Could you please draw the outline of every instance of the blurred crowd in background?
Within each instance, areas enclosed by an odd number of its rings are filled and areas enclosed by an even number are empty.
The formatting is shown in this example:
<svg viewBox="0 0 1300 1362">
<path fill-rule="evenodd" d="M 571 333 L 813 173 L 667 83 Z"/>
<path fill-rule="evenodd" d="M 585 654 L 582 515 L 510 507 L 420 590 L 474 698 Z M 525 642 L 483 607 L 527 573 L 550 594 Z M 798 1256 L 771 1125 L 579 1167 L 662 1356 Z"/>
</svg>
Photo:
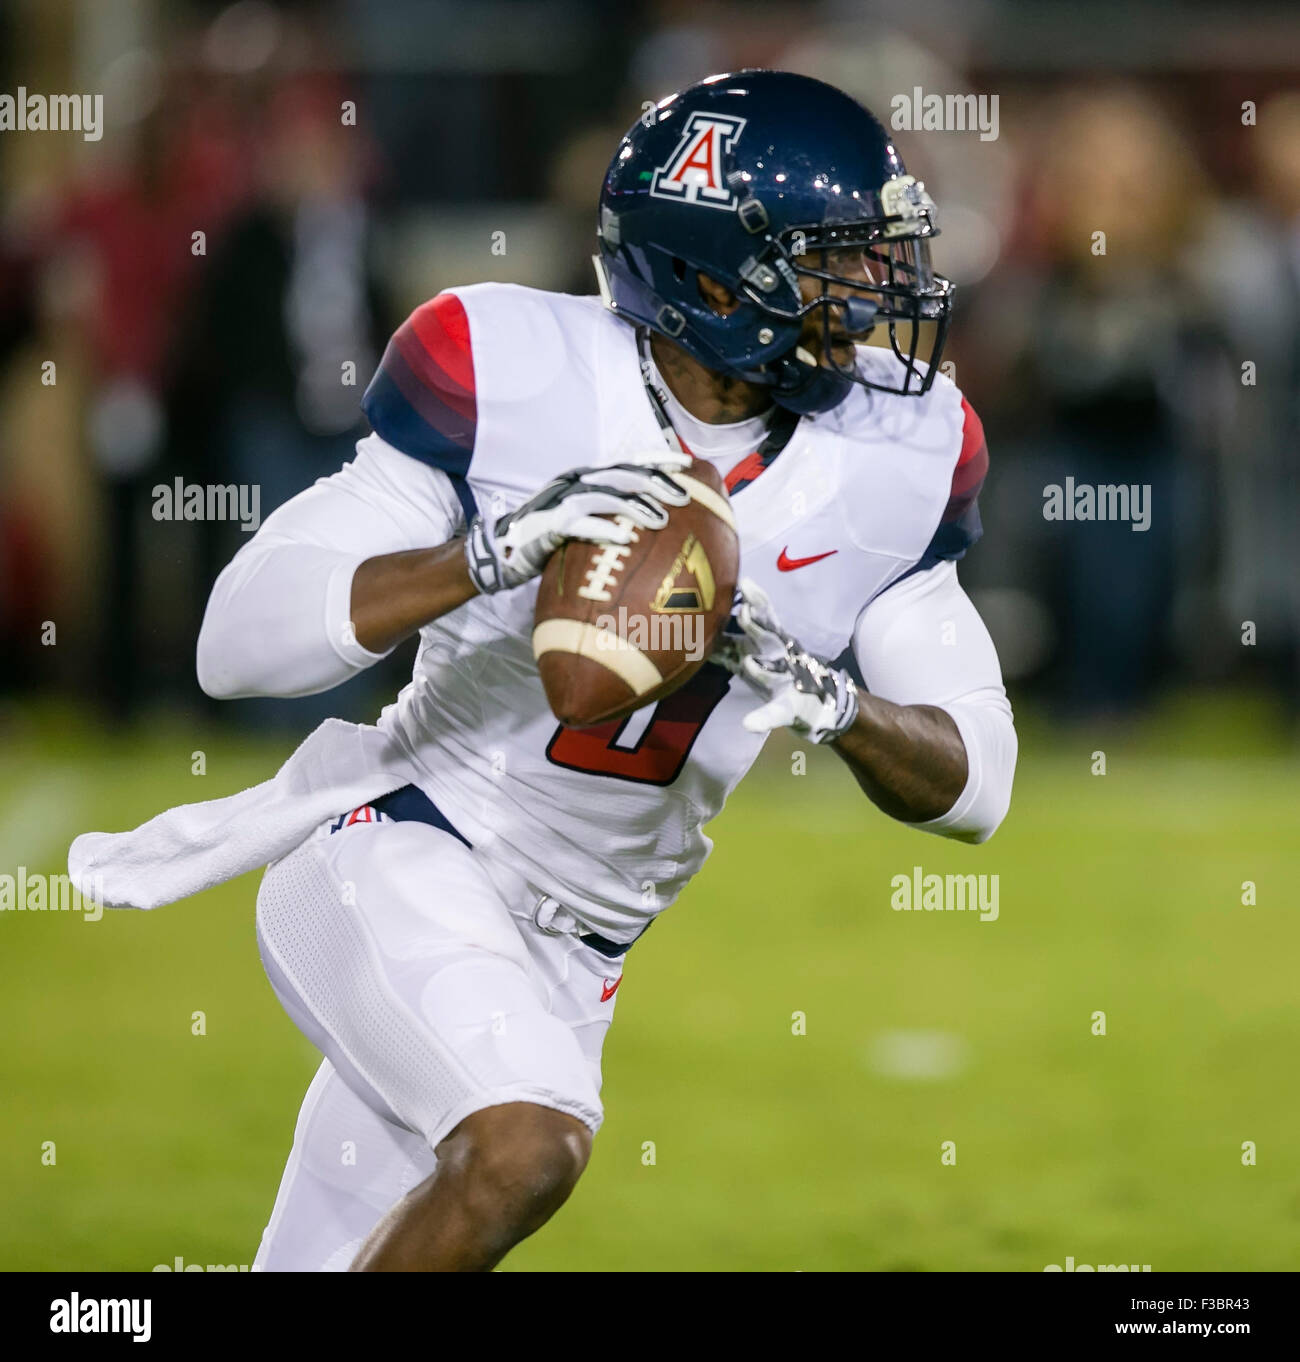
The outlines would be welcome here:
<svg viewBox="0 0 1300 1362">
<path fill-rule="evenodd" d="M 894 100 L 915 92 L 997 96 L 998 132 L 900 130 L 899 149 L 940 205 L 936 265 L 958 283 L 958 311 L 945 360 L 985 423 L 993 467 L 981 502 L 986 533 L 961 570 L 996 638 L 1012 690 L 1074 717 L 1137 715 L 1170 685 L 1266 685 L 1294 711 L 1300 692 L 1300 27 L 1289 3 L 1241 10 L 1216 3 L 1040 4 L 977 0 L 917 4 L 735 0 L 346 0 L 273 4 L 263 0 L 13 0 L 0 13 L 0 92 L 103 92 L 104 134 L 0 133 L 0 692 L 72 694 L 123 720 L 158 705 L 200 707 L 193 647 L 211 581 L 247 536 L 235 522 L 155 520 L 155 487 L 170 484 L 257 484 L 261 515 L 346 460 L 363 426 L 358 403 L 389 334 L 412 307 L 443 288 L 490 278 L 589 294 L 598 183 L 622 133 L 651 101 L 715 70 L 783 66 L 839 84 L 889 123 Z M 328 711 L 368 720 L 403 680 L 405 650 L 383 671 L 324 698 L 223 705 L 243 722 L 307 727 Z M 1151 526 L 1045 520 L 1044 488 L 1074 482 L 1150 486 Z"/>
</svg>

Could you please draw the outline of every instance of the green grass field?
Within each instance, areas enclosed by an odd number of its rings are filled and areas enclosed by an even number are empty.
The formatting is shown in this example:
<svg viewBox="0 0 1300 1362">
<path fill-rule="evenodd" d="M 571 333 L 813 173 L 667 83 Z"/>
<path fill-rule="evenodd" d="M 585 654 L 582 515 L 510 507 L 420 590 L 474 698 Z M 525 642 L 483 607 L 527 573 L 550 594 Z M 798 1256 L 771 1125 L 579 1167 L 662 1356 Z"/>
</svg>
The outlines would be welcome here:
<svg viewBox="0 0 1300 1362">
<path fill-rule="evenodd" d="M 1294 1269 L 1300 1216 L 1297 971 L 1300 767 L 1271 716 L 1251 704 L 1187 703 L 1124 738 L 1023 723 L 1021 764 L 1012 815 L 992 843 L 975 849 L 906 831 L 873 811 L 832 756 L 812 751 L 807 775 L 795 776 L 782 738 L 711 830 L 717 850 L 699 880 L 632 953 L 605 1055 L 605 1124 L 587 1177 L 554 1222 L 507 1259 L 506 1269 L 1040 1270 L 1049 1263 L 1138 1263 L 1161 1269 Z M 256 877 L 152 914 L 0 914 L 3 967 L 0 1158 L 0 1269 L 148 1269 L 158 1262 L 251 1263 L 316 1055 L 280 1011 L 258 964 L 252 924 Z M 0 740 L 0 871 L 57 869 L 73 832 L 130 826 L 173 803 L 225 794 L 271 774 L 292 743 L 249 741 L 175 721 L 111 741 L 61 711 L 9 722 Z M 892 911 L 890 878 L 923 868 L 999 875 L 999 917 Z M 1089 774 L 1096 748 L 1107 751 L 1108 774 Z M 1242 1166 L 1242 1142 L 1256 1142 L 1258 1166 Z M 207 775 L 189 773 L 194 750 L 206 751 Z M 1244 880 L 1257 884 L 1258 903 L 1242 906 Z M 956 1142 L 956 1165 L 941 1163 L 942 1142 Z M 206 1014 L 206 1036 L 191 1034 L 195 1011 Z M 1106 1036 L 1092 1035 L 1095 1011 L 1106 1013 Z"/>
</svg>

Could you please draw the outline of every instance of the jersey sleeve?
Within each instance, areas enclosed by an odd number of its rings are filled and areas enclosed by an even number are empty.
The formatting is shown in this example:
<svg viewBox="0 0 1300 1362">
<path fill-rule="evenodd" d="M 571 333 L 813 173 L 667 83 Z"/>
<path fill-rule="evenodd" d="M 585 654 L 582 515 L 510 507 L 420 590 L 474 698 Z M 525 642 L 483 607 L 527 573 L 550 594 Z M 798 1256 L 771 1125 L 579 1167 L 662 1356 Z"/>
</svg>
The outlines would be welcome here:
<svg viewBox="0 0 1300 1362">
<path fill-rule="evenodd" d="M 211 592 L 197 646 L 197 671 L 202 690 L 216 698 L 308 695 L 328 689 L 381 659 L 358 643 L 351 625 L 351 586 L 357 567 L 369 558 L 444 543 L 463 527 L 463 513 L 447 475 L 414 462 L 373 434 L 358 443 L 356 458 L 331 477 L 323 478 L 275 510 L 220 574 Z"/>
<path fill-rule="evenodd" d="M 477 423 L 477 399 L 469 320 L 462 302 L 453 292 L 444 292 L 417 308 L 393 335 L 362 401 L 362 408 L 373 429 L 389 446 L 449 476 L 468 520 L 476 513 L 466 477 L 474 452 Z"/>
</svg>

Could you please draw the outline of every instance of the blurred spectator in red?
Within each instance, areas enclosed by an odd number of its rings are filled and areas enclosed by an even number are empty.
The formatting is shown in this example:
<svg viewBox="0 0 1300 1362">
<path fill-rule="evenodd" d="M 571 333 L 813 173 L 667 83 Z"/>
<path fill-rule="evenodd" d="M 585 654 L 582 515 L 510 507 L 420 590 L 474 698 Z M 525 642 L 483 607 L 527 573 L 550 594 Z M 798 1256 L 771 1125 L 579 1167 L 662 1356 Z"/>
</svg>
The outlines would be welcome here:
<svg viewBox="0 0 1300 1362">
<path fill-rule="evenodd" d="M 236 122 L 219 102 L 197 102 L 192 85 L 177 73 L 172 91 L 121 136 L 131 149 L 112 170 L 77 181 L 54 209 L 39 248 L 42 268 L 59 286 L 54 291 L 70 309 L 82 335 L 92 383 L 84 416 L 89 454 L 104 487 L 106 566 L 100 582 L 102 628 L 97 671 L 100 696 L 118 718 L 130 714 L 140 697 L 139 576 L 142 564 L 141 531 L 149 506 L 148 492 L 166 437 L 162 394 L 168 349 L 185 293 L 199 263 L 194 233 L 210 241 L 247 188 Z"/>
<path fill-rule="evenodd" d="M 359 403 L 395 319 L 390 314 L 377 282 L 372 224 L 362 192 L 369 151 L 354 121 L 344 116 L 345 94 L 334 80 L 320 75 L 290 80 L 275 92 L 265 111 L 266 141 L 258 156 L 258 194 L 233 222 L 204 268 L 177 344 L 170 397 L 175 468 L 193 482 L 256 488 L 261 517 L 349 459 L 362 428 Z M 370 693 L 375 679 L 363 679 L 319 699 L 238 701 L 239 719 L 255 722 L 283 722 L 303 729 Z M 202 524 L 203 545 L 199 573 L 200 607 L 217 573 L 249 537 L 234 523 Z"/>
<path fill-rule="evenodd" d="M 34 661 L 39 648 L 39 625 L 44 609 L 47 554 L 43 544 L 38 510 L 23 503 L 8 486 L 0 503 L 0 689 L 28 682 L 35 677 Z M 0 240 L 0 371 L 13 350 L 28 338 L 36 326 L 34 271 L 32 260 Z"/>
</svg>

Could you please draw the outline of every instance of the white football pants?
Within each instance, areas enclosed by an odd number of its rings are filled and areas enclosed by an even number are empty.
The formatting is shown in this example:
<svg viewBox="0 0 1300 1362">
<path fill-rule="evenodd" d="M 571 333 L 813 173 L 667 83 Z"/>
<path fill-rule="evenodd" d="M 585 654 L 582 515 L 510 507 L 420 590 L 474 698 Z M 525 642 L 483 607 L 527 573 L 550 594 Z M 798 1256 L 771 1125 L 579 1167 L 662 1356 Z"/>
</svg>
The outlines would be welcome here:
<svg viewBox="0 0 1300 1362">
<path fill-rule="evenodd" d="M 303 1102 L 290 1156 L 253 1270 L 346 1270 L 368 1233 L 393 1204 L 434 1170 L 434 1147 L 468 1115 L 489 1106 L 525 1100 L 564 1111 L 596 1131 L 602 1120 L 600 1058 L 622 965 L 580 940 L 576 930 L 543 929 L 557 908 L 512 871 L 477 854 L 447 832 L 419 822 L 362 819 L 324 825 L 304 844 L 266 870 L 257 902 L 258 939 L 264 966 L 283 1007 L 326 1057 Z"/>
</svg>

